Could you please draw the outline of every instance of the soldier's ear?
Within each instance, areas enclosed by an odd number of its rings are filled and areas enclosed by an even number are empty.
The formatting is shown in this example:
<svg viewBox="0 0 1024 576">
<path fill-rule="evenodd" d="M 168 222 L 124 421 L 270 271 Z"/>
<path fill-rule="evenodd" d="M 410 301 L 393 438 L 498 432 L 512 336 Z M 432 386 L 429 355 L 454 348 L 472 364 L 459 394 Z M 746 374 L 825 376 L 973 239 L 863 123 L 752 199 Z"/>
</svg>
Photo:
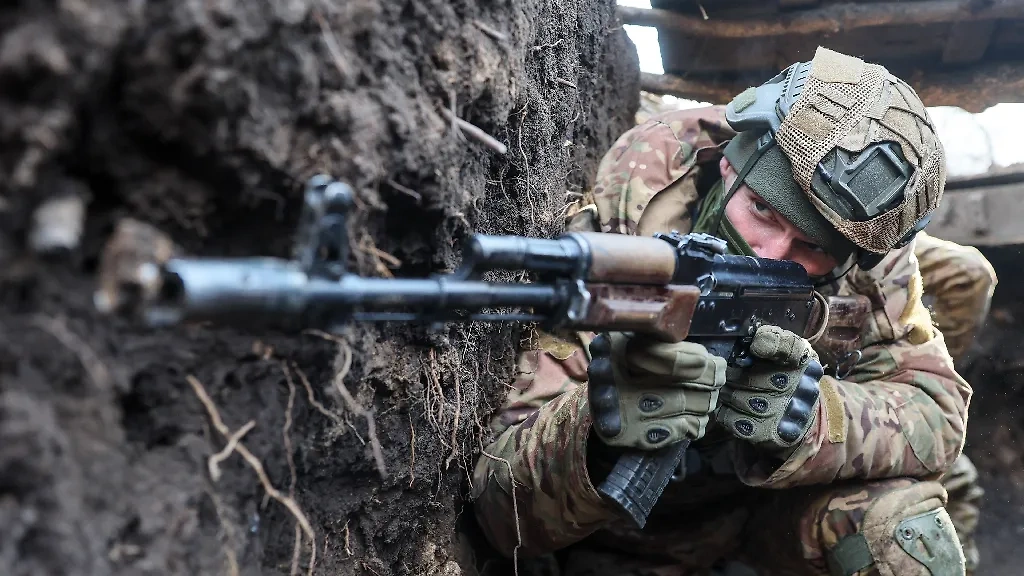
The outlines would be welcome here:
<svg viewBox="0 0 1024 576">
<path fill-rule="evenodd" d="M 736 172 L 734 168 L 727 158 L 723 155 L 720 159 L 719 164 L 720 171 L 723 179 L 728 179 L 736 176 Z"/>
</svg>

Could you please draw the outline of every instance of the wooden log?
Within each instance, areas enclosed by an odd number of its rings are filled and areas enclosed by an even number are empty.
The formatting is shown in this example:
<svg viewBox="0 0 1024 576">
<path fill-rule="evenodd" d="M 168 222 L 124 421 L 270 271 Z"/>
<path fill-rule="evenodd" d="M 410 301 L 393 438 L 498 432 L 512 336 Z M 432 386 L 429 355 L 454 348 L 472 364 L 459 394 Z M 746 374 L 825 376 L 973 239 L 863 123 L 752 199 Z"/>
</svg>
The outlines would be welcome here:
<svg viewBox="0 0 1024 576">
<path fill-rule="evenodd" d="M 977 62 L 982 59 L 990 43 L 996 24 L 993 20 L 978 21 L 954 23 L 950 28 L 942 56 L 942 62 L 948 64 L 961 64 Z"/>
<path fill-rule="evenodd" d="M 1019 0 L 992 0 L 982 7 L 972 0 L 921 0 L 919 1 L 833 4 L 819 8 L 783 13 L 772 19 L 744 19 L 718 18 L 712 13 L 708 19 L 663 9 L 643 9 L 619 6 L 616 10 L 623 23 L 676 31 L 691 36 L 745 39 L 752 37 L 834 33 L 857 28 L 892 25 L 904 26 L 1001 19 L 1024 18 L 1024 4 Z"/>
<path fill-rule="evenodd" d="M 741 87 L 737 83 L 685 78 L 670 74 L 656 74 L 641 72 L 641 89 L 654 94 L 669 95 L 693 100 L 709 102 L 713 104 L 723 104 L 728 102 L 747 86 Z"/>
<path fill-rule="evenodd" d="M 985 173 L 967 176 L 948 176 L 945 187 L 945 191 L 964 190 L 974 188 L 982 188 L 1009 185 L 1016 185 L 1024 191 L 1024 163 L 1019 163 L 1007 166 L 995 166 Z"/>
<path fill-rule="evenodd" d="M 1024 91 L 1024 63 L 996 63 L 978 66 L 963 70 L 931 72 L 913 72 L 906 74 L 896 70 L 890 70 L 907 81 L 915 90 L 927 106 L 958 106 L 970 112 L 979 112 L 1000 102 L 1019 102 Z M 656 94 L 665 94 L 715 104 L 725 104 L 749 86 L 758 82 L 744 83 L 730 80 L 710 79 L 695 76 L 687 78 L 669 74 L 662 75 L 641 73 L 641 89 Z M 763 81 L 769 78 L 778 71 L 763 71 Z"/>
<path fill-rule="evenodd" d="M 1020 225 L 1024 216 L 1024 205 L 1021 201 L 1024 189 L 1020 183 L 996 186 L 971 188 L 944 193 L 941 202 L 926 230 L 930 234 L 936 237 L 966 245 L 985 246 L 1024 244 L 1024 228 Z"/>
<path fill-rule="evenodd" d="M 942 199 L 926 231 L 933 236 L 967 245 L 990 246 L 1024 244 L 1024 228 L 1020 224 L 1024 216 L 1024 204 L 1020 201 L 1024 196 L 1024 164 L 998 167 L 985 174 L 948 178 Z"/>
<path fill-rule="evenodd" d="M 1000 102 L 1021 102 L 1024 94 L 1024 63 L 999 63 L 976 66 L 963 70 L 939 72 L 919 72 L 908 75 L 901 75 L 917 92 L 927 106 L 947 105 L 960 107 L 970 112 L 978 113 Z"/>
</svg>

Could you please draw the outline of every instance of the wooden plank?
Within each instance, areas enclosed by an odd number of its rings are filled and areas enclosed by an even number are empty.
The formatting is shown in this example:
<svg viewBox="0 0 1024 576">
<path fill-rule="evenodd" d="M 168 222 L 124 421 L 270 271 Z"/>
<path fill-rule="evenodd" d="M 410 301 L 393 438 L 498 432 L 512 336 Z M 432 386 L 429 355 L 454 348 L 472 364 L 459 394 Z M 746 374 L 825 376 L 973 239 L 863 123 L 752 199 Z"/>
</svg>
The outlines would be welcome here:
<svg viewBox="0 0 1024 576">
<path fill-rule="evenodd" d="M 779 0 L 779 8 L 783 10 L 796 9 L 805 9 L 819 4 L 819 0 Z"/>
<path fill-rule="evenodd" d="M 776 64 L 775 56 L 784 38 L 765 37 L 753 38 L 740 42 L 727 39 L 692 37 L 676 33 L 667 32 L 659 34 L 663 65 L 667 72 L 688 76 L 692 74 L 738 73 L 775 68 Z M 813 56 L 814 46 L 809 53 Z"/>
<path fill-rule="evenodd" d="M 1024 185 L 1013 184 L 1001 186 L 971 188 L 946 192 L 926 231 L 936 237 L 966 245 L 985 246 L 1024 244 L 1024 194 Z"/>
<path fill-rule="evenodd" d="M 682 98 L 709 102 L 713 104 L 722 104 L 727 103 L 745 88 L 731 82 L 717 82 L 701 79 L 693 80 L 670 74 L 656 74 L 641 72 L 641 89 L 655 94 L 676 96 Z"/>
<path fill-rule="evenodd" d="M 915 89 L 926 105 L 931 106 L 947 105 L 960 107 L 970 112 L 976 113 L 1001 102 L 1020 102 L 1024 89 L 1024 62 L 982 64 L 963 70 L 945 72 L 919 72 L 908 75 L 893 71 L 902 77 Z"/>
<path fill-rule="evenodd" d="M 959 64 L 976 62 L 984 56 L 990 42 L 996 23 L 993 19 L 974 22 L 959 22 L 952 25 L 944 47 L 942 62 L 949 64 Z"/>
<path fill-rule="evenodd" d="M 979 112 L 1000 102 L 1019 102 L 1024 91 L 1024 63 L 998 63 L 978 65 L 968 69 L 949 72 L 906 72 L 889 68 L 892 72 L 907 81 L 915 90 L 927 106 L 958 106 L 970 112 Z M 719 76 L 710 77 L 695 75 L 684 78 L 672 75 L 659 75 L 643 73 L 641 77 L 641 89 L 658 94 L 669 94 L 674 96 L 719 104 L 723 104 L 755 82 L 751 82 L 752 74 L 745 80 L 723 79 Z M 760 81 L 766 80 L 778 71 L 765 70 Z"/>
<path fill-rule="evenodd" d="M 909 26 L 914 25 L 1020 18 L 1024 17 L 1024 4 L 1019 0 L 992 0 L 979 7 L 971 0 L 923 0 L 915 2 L 840 3 L 807 10 L 799 10 L 783 13 L 774 18 L 746 18 L 740 19 L 704 18 L 662 9 L 644 9 L 619 6 L 617 12 L 623 23 L 655 27 L 666 30 L 675 30 L 691 36 L 745 39 L 753 37 L 836 33 L 857 28 L 891 25 Z"/>
<path fill-rule="evenodd" d="M 986 173 L 968 176 L 948 176 L 945 187 L 946 191 L 1007 185 L 1018 185 L 1024 191 L 1024 162 L 1007 166 L 996 166 Z"/>
<path fill-rule="evenodd" d="M 999 20 L 997 24 L 984 59 L 991 61 L 1008 61 L 1019 60 L 1024 52 L 1024 20 Z"/>
<path fill-rule="evenodd" d="M 855 55 L 867 61 L 885 64 L 896 61 L 916 61 L 932 64 L 938 63 L 945 47 L 950 23 L 914 27 L 886 26 L 858 29 L 827 37 L 823 35 L 809 35 L 770 37 L 755 37 L 739 42 L 731 39 L 688 36 L 674 31 L 659 32 L 663 65 L 666 72 L 686 76 L 717 73 L 734 73 L 780 69 L 795 61 L 812 59 L 818 46 L 823 46 L 842 53 Z"/>
</svg>

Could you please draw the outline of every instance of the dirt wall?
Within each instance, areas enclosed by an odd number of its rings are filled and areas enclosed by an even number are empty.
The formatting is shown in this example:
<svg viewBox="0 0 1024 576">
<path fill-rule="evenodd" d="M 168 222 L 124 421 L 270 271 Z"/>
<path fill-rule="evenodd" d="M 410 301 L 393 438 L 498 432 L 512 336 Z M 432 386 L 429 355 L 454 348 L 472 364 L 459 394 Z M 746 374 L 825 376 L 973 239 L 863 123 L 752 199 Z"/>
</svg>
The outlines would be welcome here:
<svg viewBox="0 0 1024 576">
<path fill-rule="evenodd" d="M 287 255 L 304 179 L 324 171 L 353 185 L 357 198 L 350 233 L 353 269 L 368 276 L 416 276 L 452 269 L 458 262 L 458 240 L 472 231 L 550 236 L 558 232 L 567 195 L 590 185 L 598 158 L 631 123 L 639 92 L 636 53 L 613 16 L 612 0 L 387 1 L 383 0 L 245 2 L 93 0 L 10 4 L 0 9 L 0 397 L 0 574 L 444 574 L 475 573 L 476 558 L 461 530 L 474 453 L 485 440 L 485 417 L 499 403 L 513 366 L 514 325 L 445 326 L 439 333 L 408 326 L 351 326 L 336 341 L 204 326 L 157 331 L 97 315 L 91 300 L 100 250 L 122 217 L 154 224 L 190 255 Z M 454 129 L 446 108 L 506 146 L 504 155 Z M 249 427 L 238 449 L 210 461 L 226 444 L 213 411 L 229 434 Z M 382 479 L 373 455 L 376 444 L 387 470 Z M 372 409 L 374 432 L 359 411 Z"/>
</svg>

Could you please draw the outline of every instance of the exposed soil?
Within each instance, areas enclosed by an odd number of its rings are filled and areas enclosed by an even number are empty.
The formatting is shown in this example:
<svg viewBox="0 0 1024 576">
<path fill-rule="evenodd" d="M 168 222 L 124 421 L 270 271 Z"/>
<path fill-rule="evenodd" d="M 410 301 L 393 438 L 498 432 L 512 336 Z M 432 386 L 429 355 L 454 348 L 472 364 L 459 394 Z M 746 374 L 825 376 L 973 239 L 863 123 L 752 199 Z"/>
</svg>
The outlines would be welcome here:
<svg viewBox="0 0 1024 576">
<path fill-rule="evenodd" d="M 283 498 L 291 493 L 315 538 L 316 574 L 475 574 L 472 530 L 460 524 L 475 450 L 486 440 L 483 419 L 497 405 L 511 376 L 516 327 L 511 324 L 448 326 L 438 333 L 410 326 L 351 326 L 337 344 L 312 335 L 298 337 L 206 326 L 157 331 L 96 314 L 92 300 L 99 252 L 120 219 L 130 217 L 151 223 L 193 255 L 287 255 L 304 180 L 321 171 L 350 182 L 358 195 L 351 233 L 353 269 L 365 275 L 418 276 L 451 269 L 458 263 L 458 241 L 471 231 L 549 236 L 558 233 L 566 194 L 588 187 L 600 156 L 633 121 L 638 91 L 636 52 L 613 17 L 613 0 L 452 1 L 432 0 L 282 0 L 277 2 L 76 0 L 59 2 L 15 2 L 0 9 L 0 437 L 0 574 L 11 575 L 306 573 L 312 561 L 311 543 L 241 455 L 230 451 L 213 474 L 208 463 L 225 445 L 197 391 L 205 389 L 231 434 L 253 421 L 242 442 Z M 373 459 L 368 422 L 351 410 L 332 383 L 339 370 L 358 407 L 372 409 L 387 474 L 382 478 Z M 449 108 L 508 147 L 505 156 L 456 133 L 441 111 Z M 86 207 L 80 219 L 60 206 Z"/>
</svg>

